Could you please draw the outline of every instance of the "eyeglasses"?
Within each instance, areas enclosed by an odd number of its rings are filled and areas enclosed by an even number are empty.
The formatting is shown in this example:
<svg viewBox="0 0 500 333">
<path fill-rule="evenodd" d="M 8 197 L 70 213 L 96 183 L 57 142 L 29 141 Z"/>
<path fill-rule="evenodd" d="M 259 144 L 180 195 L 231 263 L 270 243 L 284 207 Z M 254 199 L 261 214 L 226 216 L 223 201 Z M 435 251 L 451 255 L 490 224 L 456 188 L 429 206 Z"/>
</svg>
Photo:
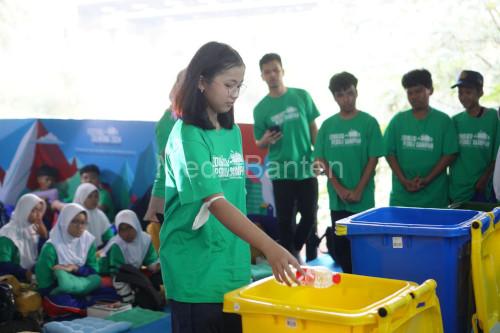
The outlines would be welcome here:
<svg viewBox="0 0 500 333">
<path fill-rule="evenodd" d="M 86 227 L 88 225 L 88 221 L 71 221 L 70 224 L 75 226 Z"/>
<path fill-rule="evenodd" d="M 243 93 L 246 89 L 246 85 L 242 84 L 244 83 L 239 84 L 235 84 L 223 83 L 213 80 L 215 81 L 211 81 L 217 83 L 217 84 L 222 85 L 227 89 L 228 96 L 238 96 Z"/>
</svg>

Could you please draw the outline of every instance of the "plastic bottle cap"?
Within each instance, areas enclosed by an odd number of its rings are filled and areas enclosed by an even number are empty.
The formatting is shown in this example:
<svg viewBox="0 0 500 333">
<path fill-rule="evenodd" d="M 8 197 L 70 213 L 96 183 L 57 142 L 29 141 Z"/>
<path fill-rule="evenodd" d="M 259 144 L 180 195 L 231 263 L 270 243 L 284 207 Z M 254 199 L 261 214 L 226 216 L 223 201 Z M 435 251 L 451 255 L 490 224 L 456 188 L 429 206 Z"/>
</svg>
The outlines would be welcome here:
<svg viewBox="0 0 500 333">
<path fill-rule="evenodd" d="M 341 281 L 341 275 L 339 274 L 334 274 L 332 277 L 332 282 L 335 284 L 339 284 Z"/>
<path fill-rule="evenodd" d="M 295 273 L 296 278 L 300 281 L 304 280 L 307 275 L 307 269 L 303 268 L 301 269 L 304 271 L 305 275 L 301 274 L 301 273 L 298 269 Z"/>
</svg>

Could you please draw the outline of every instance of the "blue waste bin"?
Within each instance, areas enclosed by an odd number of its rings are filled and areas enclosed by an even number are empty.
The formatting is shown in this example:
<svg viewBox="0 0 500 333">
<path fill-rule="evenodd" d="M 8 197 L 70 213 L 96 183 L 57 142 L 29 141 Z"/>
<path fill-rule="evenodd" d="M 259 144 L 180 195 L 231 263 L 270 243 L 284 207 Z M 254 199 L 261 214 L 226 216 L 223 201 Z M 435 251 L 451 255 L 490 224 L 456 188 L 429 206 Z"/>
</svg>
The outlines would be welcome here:
<svg viewBox="0 0 500 333">
<path fill-rule="evenodd" d="M 473 312 L 473 299 L 470 269 L 470 224 L 481 216 L 483 212 L 468 210 L 433 209 L 397 207 L 385 207 L 372 209 L 349 217 L 336 222 L 336 234 L 345 235 L 350 239 L 353 271 L 356 274 L 398 279 L 421 283 L 430 278 L 437 280 L 437 291 L 443 317 L 444 333 L 469 333 L 471 329 L 471 316 Z M 485 229 L 489 222 L 484 218 Z"/>
</svg>

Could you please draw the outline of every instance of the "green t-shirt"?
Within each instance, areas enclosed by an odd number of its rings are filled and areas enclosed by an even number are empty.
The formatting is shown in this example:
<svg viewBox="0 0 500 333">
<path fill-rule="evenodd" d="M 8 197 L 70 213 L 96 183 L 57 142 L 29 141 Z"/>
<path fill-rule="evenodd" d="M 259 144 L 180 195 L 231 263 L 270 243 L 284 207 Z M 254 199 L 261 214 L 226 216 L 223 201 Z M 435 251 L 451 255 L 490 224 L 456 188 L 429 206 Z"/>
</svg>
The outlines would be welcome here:
<svg viewBox="0 0 500 333">
<path fill-rule="evenodd" d="M 111 275 L 116 275 L 122 265 L 126 263 L 123 253 L 121 249 L 118 244 L 113 244 L 107 253 L 107 255 L 99 260 L 99 274 L 104 275 L 110 274 Z M 145 256 L 142 265 L 148 266 L 154 263 L 158 258 L 158 256 L 151 242 L 149 248 Z"/>
<path fill-rule="evenodd" d="M 395 115 L 389 124 L 384 136 L 386 156 L 395 156 L 406 178 L 412 179 L 418 176 L 423 177 L 427 176 L 438 162 L 445 155 L 451 155 L 458 152 L 458 142 L 455 128 L 449 116 L 438 110 L 431 108 L 428 114 L 424 119 L 416 119 L 412 110 L 401 112 Z M 443 208 L 448 205 L 448 184 L 447 175 L 445 170 L 429 184 L 420 191 L 412 193 L 407 191 L 399 181 L 394 171 L 392 177 L 392 190 L 390 196 L 390 206 L 397 206 Z"/>
<path fill-rule="evenodd" d="M 7 262 L 12 263 L 18 265 L 20 265 L 20 254 L 18 249 L 14 242 L 9 238 L 8 237 L 0 236 L 0 262 Z"/>
<path fill-rule="evenodd" d="M 52 267 L 58 263 L 57 251 L 52 243 L 45 243 L 42 249 L 36 264 L 35 269 L 36 278 L 38 283 L 38 288 L 42 289 L 50 287 L 57 282 L 57 280 Z M 96 248 L 94 244 L 88 249 L 87 259 L 85 265 L 86 265 L 92 268 L 97 272 L 98 270 L 96 256 Z"/>
<path fill-rule="evenodd" d="M 114 233 L 112 227 L 110 227 L 102 234 L 101 239 L 101 240 L 103 244 L 107 243 L 110 239 L 114 237 L 115 234 Z"/>
<path fill-rule="evenodd" d="M 459 154 L 450 168 L 450 197 L 453 202 L 461 202 L 470 200 L 474 196 L 475 190 L 475 185 L 488 167 L 496 159 L 496 155 L 500 142 L 500 122 L 496 110 L 491 109 L 487 109 L 481 117 L 472 117 L 465 111 L 455 115 L 452 119 L 458 135 L 459 143 Z M 491 192 L 491 181 L 487 189 Z"/>
<path fill-rule="evenodd" d="M 351 119 L 343 119 L 339 113 L 332 116 L 323 122 L 318 133 L 317 139 L 314 150 L 314 154 L 315 158 L 321 158 L 326 160 L 330 165 L 332 170 L 342 185 L 349 189 L 353 189 L 358 185 L 370 157 L 379 157 L 383 155 L 383 143 L 381 131 L 378 123 L 376 119 L 367 113 L 360 111 Z M 368 209 L 374 207 L 374 180 L 372 175 L 362 194 L 361 201 L 356 203 L 346 203 L 340 199 L 329 181 L 327 186 L 329 195 L 331 210 L 344 210 L 352 212 L 360 212 Z"/>
<path fill-rule="evenodd" d="M 103 211 L 106 215 L 110 221 L 113 221 L 115 214 L 115 208 L 110 194 L 107 190 L 103 188 L 99 188 L 99 204 L 100 206 L 104 206 L 108 209 L 105 211 Z"/>
<path fill-rule="evenodd" d="M 279 97 L 266 96 L 258 103 L 253 112 L 254 120 L 254 136 L 258 141 L 264 135 L 265 131 L 273 126 L 279 126 L 282 133 L 283 137 L 269 148 L 268 174 L 271 179 L 291 179 L 300 180 L 313 177 L 312 163 L 313 159 L 312 152 L 311 134 L 309 125 L 319 116 L 319 112 L 316 107 L 311 97 L 305 90 L 294 88 L 287 88 L 286 93 Z"/>
<path fill-rule="evenodd" d="M 166 148 L 166 163 L 165 219 L 160 232 L 160 256 L 163 280 L 166 285 L 168 297 L 177 301 L 196 303 L 221 303 L 225 293 L 250 283 L 250 256 L 249 245 L 230 231 L 211 214 L 206 224 L 197 230 L 192 230 L 192 225 L 202 205 L 202 200 L 212 194 L 223 193 L 225 198 L 245 215 L 246 211 L 245 201 L 245 173 L 240 129 L 234 124 L 233 129 L 205 130 L 178 120 L 174 126 L 168 140 Z"/>
<path fill-rule="evenodd" d="M 157 157 L 157 171 L 155 179 L 153 184 L 152 195 L 156 197 L 164 198 L 165 194 L 165 168 L 164 164 L 165 158 L 165 147 L 170 133 L 177 119 L 173 115 L 171 108 L 168 108 L 165 112 L 161 118 L 156 125 L 155 129 L 156 141 L 158 150 Z"/>
</svg>

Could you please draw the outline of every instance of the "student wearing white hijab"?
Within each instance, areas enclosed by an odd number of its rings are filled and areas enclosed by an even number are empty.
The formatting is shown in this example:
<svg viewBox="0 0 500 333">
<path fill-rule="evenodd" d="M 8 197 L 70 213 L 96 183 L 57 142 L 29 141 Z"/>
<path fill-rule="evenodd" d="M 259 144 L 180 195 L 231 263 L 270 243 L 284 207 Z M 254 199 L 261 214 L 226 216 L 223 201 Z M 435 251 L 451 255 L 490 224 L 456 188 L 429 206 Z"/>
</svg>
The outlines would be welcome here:
<svg viewBox="0 0 500 333">
<path fill-rule="evenodd" d="M 57 281 L 53 270 L 60 269 L 82 276 L 97 273 L 96 248 L 94 243 L 95 237 L 86 230 L 88 224 L 87 219 L 87 212 L 80 204 L 72 203 L 64 206 L 61 211 L 56 224 L 50 232 L 50 238 L 43 247 L 36 265 L 36 273 L 39 289 L 44 289 L 54 287 Z"/>
<path fill-rule="evenodd" d="M 140 268 L 146 265 L 151 274 L 146 274 L 156 290 L 157 298 L 160 299 L 160 286 L 162 282 L 158 257 L 151 240 L 151 236 L 142 230 L 141 225 L 135 212 L 128 210 L 122 210 L 115 216 L 115 224 L 119 234 L 112 238 L 102 252 L 104 256 L 100 265 L 101 269 L 101 274 L 110 274 L 113 278 L 113 286 L 124 302 L 133 303 L 142 307 L 148 308 L 151 304 L 138 301 L 151 298 L 155 298 L 155 291 L 152 290 L 144 291 L 137 283 L 142 280 Z M 124 268 L 128 271 L 132 267 L 133 272 L 119 272 L 124 265 L 130 265 Z"/>
<path fill-rule="evenodd" d="M 30 282 L 32 274 L 31 271 L 37 259 L 40 242 L 44 242 L 47 237 L 47 230 L 42 220 L 46 207 L 44 200 L 33 194 L 25 194 L 17 202 L 14 213 L 9 223 L 0 229 L 0 275 L 11 274 L 20 280 Z"/>
<path fill-rule="evenodd" d="M 87 213 L 84 207 L 75 203 L 71 203 L 64 206 L 53 229 L 51 230 L 49 239 L 43 247 L 35 268 L 39 291 L 45 298 L 44 309 L 50 317 L 68 312 L 84 315 L 86 307 L 94 303 L 94 298 L 101 294 L 100 277 L 97 273 L 97 267 L 95 237 L 86 230 L 87 224 Z"/>
<path fill-rule="evenodd" d="M 91 183 L 83 183 L 77 188 L 73 202 L 82 205 L 87 211 L 88 226 L 87 229 L 95 238 L 96 245 L 99 250 L 106 243 L 114 236 L 112 229 L 110 229 L 111 225 L 109 220 L 105 214 L 98 208 L 99 198 L 99 191 L 97 187 Z"/>
<path fill-rule="evenodd" d="M 113 237 L 103 251 L 109 263 L 110 274 L 115 275 L 123 264 L 129 264 L 140 269 L 143 265 L 148 267 L 148 269 L 154 273 L 159 270 L 158 256 L 151 242 L 151 236 L 142 230 L 141 225 L 135 212 L 128 210 L 122 210 L 115 216 L 115 224 L 119 234 Z"/>
</svg>

